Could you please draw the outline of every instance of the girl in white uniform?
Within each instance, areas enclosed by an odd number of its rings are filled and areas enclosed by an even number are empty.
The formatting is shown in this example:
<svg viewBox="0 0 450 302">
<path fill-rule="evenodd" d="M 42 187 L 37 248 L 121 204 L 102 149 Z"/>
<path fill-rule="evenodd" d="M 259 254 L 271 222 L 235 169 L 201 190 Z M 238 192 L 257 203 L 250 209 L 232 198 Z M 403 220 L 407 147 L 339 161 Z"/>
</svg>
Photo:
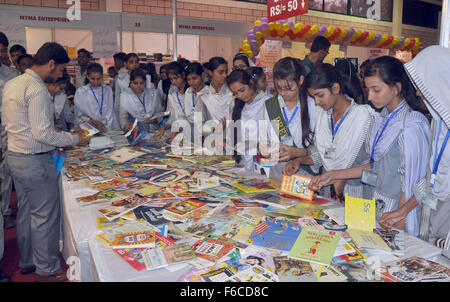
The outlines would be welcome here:
<svg viewBox="0 0 450 302">
<path fill-rule="evenodd" d="M 103 131 L 106 129 L 119 129 L 119 124 L 118 119 L 114 111 L 114 103 L 112 89 L 103 83 L 103 69 L 101 65 L 97 63 L 92 63 L 88 66 L 87 73 L 87 78 L 88 84 L 76 90 L 74 99 L 75 107 L 75 123 L 78 127 L 82 122 L 88 122 L 95 126 L 98 130 Z"/>
<path fill-rule="evenodd" d="M 158 90 L 153 87 L 146 87 L 146 76 L 143 70 L 139 69 L 131 71 L 130 78 L 130 88 L 122 92 L 120 98 L 120 122 L 121 128 L 127 131 L 131 129 L 135 120 L 138 120 L 139 124 L 147 129 L 157 129 L 157 126 L 161 119 L 151 119 L 151 117 L 163 110 Z"/>
<path fill-rule="evenodd" d="M 209 66 L 211 73 L 211 82 L 205 94 L 200 97 L 197 103 L 195 111 L 201 113 L 202 121 L 204 123 L 195 123 L 195 132 L 205 138 L 213 133 L 219 141 L 221 135 L 223 141 L 226 121 L 231 119 L 231 114 L 234 98 L 226 83 L 226 79 L 228 72 L 228 64 L 226 60 L 221 57 L 214 57 L 209 60 Z"/>
<path fill-rule="evenodd" d="M 170 142 L 178 133 L 180 129 L 172 129 L 172 125 L 177 121 L 182 120 L 186 120 L 186 116 L 185 111 L 189 113 L 189 109 L 185 107 L 189 105 L 188 101 L 190 101 L 186 95 L 186 91 L 188 87 L 188 83 L 186 81 L 186 76 L 185 69 L 181 63 L 174 61 L 168 65 L 167 69 L 169 78 L 171 82 L 177 89 L 170 92 L 168 96 L 167 111 L 170 111 L 170 115 L 168 120 L 166 124 L 160 130 L 155 136 L 155 140 L 164 136 L 167 130 L 170 130 L 170 134 L 165 138 L 165 141 Z"/>
<path fill-rule="evenodd" d="M 115 90 L 114 110 L 115 110 L 117 117 L 120 113 L 120 94 L 125 91 L 129 88 L 130 80 L 130 76 L 131 72 L 139 67 L 139 57 L 134 53 L 130 53 L 126 55 L 124 60 L 126 69 L 120 69 L 116 79 Z"/>
<path fill-rule="evenodd" d="M 369 163 L 369 156 L 365 151 L 365 144 L 369 137 L 369 133 L 377 113 L 368 105 L 358 105 L 355 101 L 355 94 L 349 81 L 345 81 L 336 68 L 329 64 L 318 64 L 306 77 L 304 87 L 313 98 L 318 106 L 314 139 L 314 143 L 310 148 L 310 156 L 300 157 L 290 161 L 283 170 L 283 174 L 290 175 L 296 173 L 301 164 L 313 166 L 313 170 L 318 171 L 321 166 L 326 171 L 349 168 Z M 342 194 L 340 198 L 346 193 L 353 197 L 363 198 L 364 187 L 359 180 L 347 180 L 343 188 L 344 182 L 334 184 L 334 192 L 338 195 Z"/>
<path fill-rule="evenodd" d="M 254 171 L 253 162 L 253 156 L 257 154 L 258 130 L 258 124 L 264 109 L 265 101 L 271 98 L 257 88 L 256 80 L 248 69 L 246 71 L 238 69 L 232 72 L 226 79 L 229 88 L 235 97 L 232 115 L 232 119 L 235 123 L 236 127 L 229 125 L 227 128 L 227 146 L 231 146 L 231 150 L 236 149 L 234 157 L 237 163 L 250 171 Z"/>
<path fill-rule="evenodd" d="M 262 67 L 252 66 L 254 67 L 249 67 L 248 70 L 256 82 L 256 86 L 258 90 L 264 92 L 267 96 L 272 96 L 272 94 L 269 86 L 268 83 L 266 75 Z"/>
</svg>

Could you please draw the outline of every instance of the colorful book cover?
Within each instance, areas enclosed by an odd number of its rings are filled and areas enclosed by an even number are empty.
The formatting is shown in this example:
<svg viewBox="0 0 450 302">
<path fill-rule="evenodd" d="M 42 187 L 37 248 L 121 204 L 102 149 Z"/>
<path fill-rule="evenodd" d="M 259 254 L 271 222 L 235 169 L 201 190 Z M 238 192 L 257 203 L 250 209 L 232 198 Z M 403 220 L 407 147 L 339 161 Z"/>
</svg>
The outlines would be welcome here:
<svg viewBox="0 0 450 302">
<path fill-rule="evenodd" d="M 109 190 L 111 191 L 102 191 L 91 195 L 79 197 L 76 198 L 76 200 L 79 205 L 84 206 L 95 204 L 110 202 L 124 198 L 128 196 L 133 195 L 133 192 L 121 192 L 115 191 Z"/>
<path fill-rule="evenodd" d="M 391 253 L 395 255 L 402 256 L 405 254 L 405 235 L 404 230 L 393 228 L 389 231 L 382 228 L 377 228 L 373 231 L 377 234 L 383 239 L 391 250 Z"/>
<path fill-rule="evenodd" d="M 347 278 L 337 267 L 333 265 L 327 266 L 320 265 L 312 263 L 311 264 L 312 268 L 316 276 L 318 282 L 344 282 L 348 279 Z"/>
<path fill-rule="evenodd" d="M 142 252 L 146 249 L 144 248 L 131 248 L 129 249 L 114 249 L 114 252 L 117 254 L 128 263 L 135 269 L 138 271 L 141 271 L 146 269 L 146 267 L 145 263 L 143 259 Z"/>
<path fill-rule="evenodd" d="M 289 257 L 292 258 L 325 265 L 330 265 L 333 256 L 340 238 L 340 232 L 331 231 L 307 226 L 303 228 L 297 240 L 289 253 Z"/>
<path fill-rule="evenodd" d="M 310 262 L 293 259 L 289 258 L 286 256 L 281 256 L 279 257 L 274 257 L 273 260 L 275 265 L 276 273 L 278 276 L 280 282 L 316 282 L 317 280 L 315 274 L 313 270 Z"/>
<path fill-rule="evenodd" d="M 167 172 L 160 175 L 155 176 L 151 178 L 150 177 L 150 182 L 153 184 L 160 186 L 167 186 L 172 183 L 177 181 L 188 176 L 188 175 L 185 171 L 181 170 L 171 170 Z"/>
<path fill-rule="evenodd" d="M 205 193 L 213 197 L 218 198 L 224 197 L 238 192 L 238 190 L 232 186 L 227 184 L 222 183 L 221 185 L 216 187 L 205 189 L 201 190 Z"/>
<path fill-rule="evenodd" d="M 201 275 L 202 279 L 203 277 L 206 282 L 223 282 L 228 281 L 228 278 L 234 274 L 227 268 L 225 267 L 219 269 L 202 274 Z"/>
<path fill-rule="evenodd" d="M 172 213 L 183 217 L 191 212 L 200 208 L 204 206 L 206 206 L 206 204 L 198 200 L 192 199 L 188 199 L 178 202 L 176 202 L 170 206 L 165 209 L 166 212 Z"/>
<path fill-rule="evenodd" d="M 338 264 L 351 262 L 354 261 L 366 260 L 366 258 L 363 254 L 356 246 L 352 241 L 346 241 L 348 246 L 344 245 L 343 246 L 344 249 L 340 248 L 341 252 L 339 253 L 335 253 L 335 254 L 332 259 L 332 264 L 338 265 Z"/>
<path fill-rule="evenodd" d="M 267 217 L 260 221 L 248 238 L 247 243 L 265 248 L 289 252 L 297 239 L 301 231 L 299 224 L 294 224 L 287 222 L 283 219 L 279 219 Z"/>
<path fill-rule="evenodd" d="M 253 208 L 255 207 L 260 208 L 264 207 L 262 205 L 256 202 L 247 201 L 235 198 L 233 198 L 231 199 L 234 206 L 238 208 Z"/>
<path fill-rule="evenodd" d="M 155 231 L 145 231 L 143 232 L 136 232 L 117 234 L 112 244 L 112 249 L 119 248 L 139 248 L 144 247 L 151 248 L 155 247 Z"/>
<path fill-rule="evenodd" d="M 278 277 L 273 273 L 266 270 L 262 267 L 258 265 L 254 265 L 244 270 L 240 271 L 233 275 L 229 277 L 226 281 L 229 282 L 276 282 L 278 281 Z"/>
<path fill-rule="evenodd" d="M 97 217 L 97 227 L 98 229 L 102 229 L 111 227 L 115 226 L 119 226 L 123 224 L 123 222 L 121 219 L 117 219 L 113 221 L 109 221 L 107 218 L 103 217 Z"/>
<path fill-rule="evenodd" d="M 158 232 L 155 232 L 155 247 L 159 248 L 162 247 L 173 245 L 176 243 L 173 240 Z"/>
<path fill-rule="evenodd" d="M 147 205 L 143 205 L 138 207 L 133 210 L 134 213 L 138 219 L 144 219 L 151 224 L 155 226 L 169 222 L 168 220 L 163 217 L 162 209 L 160 208 L 155 208 Z"/>
<path fill-rule="evenodd" d="M 311 178 L 301 175 L 295 174 L 291 176 L 283 176 L 280 188 L 280 193 L 308 200 L 312 200 L 314 195 L 314 191 L 310 190 L 308 186 L 311 181 Z"/>
<path fill-rule="evenodd" d="M 87 122 L 83 122 L 85 123 L 80 124 L 80 131 L 83 136 L 90 137 L 100 132 L 99 131 L 99 130 L 91 124 Z"/>
<path fill-rule="evenodd" d="M 406 259 L 400 260 L 384 267 L 375 268 L 375 272 L 381 276 L 393 282 L 419 282 L 425 279 L 433 279 L 432 276 L 450 273 L 450 270 L 446 267 L 436 262 L 419 257 L 413 256 Z"/>
<path fill-rule="evenodd" d="M 116 219 L 123 215 L 127 214 L 134 209 L 148 202 L 150 200 L 146 197 L 138 194 L 133 195 L 117 201 L 112 202 L 110 205 L 98 209 L 99 212 L 104 215 L 107 219 L 111 221 Z"/>
<path fill-rule="evenodd" d="M 164 267 L 175 264 L 186 262 L 195 259 L 195 255 L 191 247 L 186 243 L 181 244 L 177 244 L 164 247 L 160 248 L 150 249 L 146 249 L 143 253 L 143 257 L 147 270 L 152 270 Z"/>
<path fill-rule="evenodd" d="M 210 261 L 215 262 L 222 258 L 226 255 L 237 246 L 231 243 L 211 238 L 213 239 L 209 239 L 199 240 L 193 244 L 192 248 L 197 256 Z"/>
<path fill-rule="evenodd" d="M 316 219 L 323 220 L 327 220 L 327 216 L 324 213 L 324 209 L 328 208 L 325 206 L 316 205 L 310 204 L 299 203 L 295 205 L 294 206 L 287 209 L 277 210 L 274 214 L 292 217 L 310 217 Z"/>
<path fill-rule="evenodd" d="M 345 196 L 345 223 L 347 226 L 347 232 L 352 238 L 355 244 L 360 248 L 383 249 L 381 250 L 391 251 L 391 248 L 386 243 L 374 230 L 376 226 L 376 212 L 375 199 L 370 200 L 352 197 L 347 194 Z"/>
<path fill-rule="evenodd" d="M 129 143 L 131 147 L 135 146 L 142 141 L 144 137 L 148 134 L 148 132 L 144 127 L 136 126 L 131 132 L 127 137 L 126 135 L 128 143 Z"/>
<path fill-rule="evenodd" d="M 235 183 L 231 185 L 244 193 L 256 193 L 271 192 L 279 190 L 270 182 L 266 180 L 258 179 L 250 179 L 242 181 Z"/>
</svg>

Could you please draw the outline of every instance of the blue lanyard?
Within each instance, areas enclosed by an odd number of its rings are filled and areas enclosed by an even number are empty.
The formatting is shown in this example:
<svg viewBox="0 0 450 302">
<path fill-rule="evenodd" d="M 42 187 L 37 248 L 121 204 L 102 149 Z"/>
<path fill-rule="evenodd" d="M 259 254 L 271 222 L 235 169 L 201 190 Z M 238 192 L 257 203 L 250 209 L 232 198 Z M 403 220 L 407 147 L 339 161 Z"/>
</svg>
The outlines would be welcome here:
<svg viewBox="0 0 450 302">
<path fill-rule="evenodd" d="M 372 145 L 371 155 L 370 160 L 370 165 L 372 169 L 374 164 L 374 159 L 375 147 L 378 142 L 382 136 L 389 123 L 395 116 L 404 106 L 401 106 L 392 113 L 391 114 L 388 118 L 380 134 L 379 133 L 379 129 L 377 132 Z"/>
<path fill-rule="evenodd" d="M 293 114 L 292 114 L 290 119 L 288 119 L 285 109 L 285 107 L 282 107 L 283 112 L 285 120 L 287 124 L 287 126 L 289 126 L 296 114 L 298 110 L 298 106 L 296 106 L 294 111 Z"/>
<path fill-rule="evenodd" d="M 142 96 L 143 98 L 143 100 L 141 100 L 136 94 L 136 96 L 139 100 L 143 106 L 144 110 L 144 113 L 146 113 L 145 97 L 145 91 Z"/>
<path fill-rule="evenodd" d="M 103 110 L 102 112 L 104 98 L 104 94 L 103 85 L 102 86 L 102 95 L 101 104 L 100 104 L 96 95 L 91 85 L 90 88 L 99 107 L 100 111 L 100 115 L 102 115 Z"/>
<path fill-rule="evenodd" d="M 340 120 L 336 128 L 334 128 L 334 123 L 333 114 L 331 114 L 331 118 L 332 136 L 332 141 L 334 141 L 335 136 L 337 133 L 341 125 L 349 113 L 350 111 L 349 109 Z"/>
<path fill-rule="evenodd" d="M 433 189 L 434 186 L 434 178 L 436 174 L 445 148 L 448 142 L 448 140 L 450 136 L 450 130 L 448 130 L 445 138 L 440 150 L 439 154 L 438 156 L 438 151 L 437 153 L 439 139 L 442 127 L 442 120 L 440 120 L 437 137 L 436 139 L 435 152 L 434 157 L 432 174 L 433 180 L 431 183 L 430 181 L 430 185 Z"/>
<path fill-rule="evenodd" d="M 193 89 L 192 96 L 192 100 L 193 110 L 194 110 L 196 106 L 195 96 L 195 92 Z"/>
<path fill-rule="evenodd" d="M 179 93 L 178 92 L 176 93 L 178 102 L 182 110 L 183 112 L 184 110 L 184 109 L 179 97 Z"/>
</svg>

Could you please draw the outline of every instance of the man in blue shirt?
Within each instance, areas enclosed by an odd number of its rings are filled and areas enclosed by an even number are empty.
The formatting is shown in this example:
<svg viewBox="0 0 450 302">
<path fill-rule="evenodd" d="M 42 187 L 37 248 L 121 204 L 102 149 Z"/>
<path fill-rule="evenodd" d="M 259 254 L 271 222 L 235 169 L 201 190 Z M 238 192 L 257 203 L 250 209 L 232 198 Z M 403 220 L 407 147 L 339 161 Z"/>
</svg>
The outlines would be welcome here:
<svg viewBox="0 0 450 302">
<path fill-rule="evenodd" d="M 311 52 L 302 60 L 302 62 L 306 70 L 307 74 L 312 70 L 314 66 L 322 62 L 329 53 L 329 49 L 331 45 L 331 44 L 328 39 L 322 36 L 317 36 L 313 41 L 311 48 Z"/>
</svg>

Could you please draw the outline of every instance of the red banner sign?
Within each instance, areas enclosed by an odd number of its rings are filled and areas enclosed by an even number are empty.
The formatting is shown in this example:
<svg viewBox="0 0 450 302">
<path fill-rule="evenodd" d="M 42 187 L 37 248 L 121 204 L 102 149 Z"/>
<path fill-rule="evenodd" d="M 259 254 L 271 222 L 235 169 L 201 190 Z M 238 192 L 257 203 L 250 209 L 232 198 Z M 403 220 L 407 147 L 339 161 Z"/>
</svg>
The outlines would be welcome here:
<svg viewBox="0 0 450 302">
<path fill-rule="evenodd" d="M 307 0 L 267 0 L 268 16 L 268 22 L 274 22 L 278 20 L 281 20 L 307 13 L 308 9 Z"/>
</svg>

